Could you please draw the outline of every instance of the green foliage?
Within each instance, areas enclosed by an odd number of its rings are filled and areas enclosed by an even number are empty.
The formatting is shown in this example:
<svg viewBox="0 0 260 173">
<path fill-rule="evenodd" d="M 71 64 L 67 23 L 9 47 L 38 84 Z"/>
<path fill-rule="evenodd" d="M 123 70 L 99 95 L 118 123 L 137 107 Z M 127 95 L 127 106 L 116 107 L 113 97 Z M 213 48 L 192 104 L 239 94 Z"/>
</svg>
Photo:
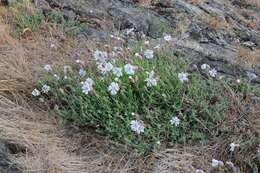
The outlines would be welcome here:
<svg viewBox="0 0 260 173">
<path fill-rule="evenodd" d="M 28 31 L 33 32 L 37 30 L 44 19 L 44 16 L 42 10 L 37 9 L 31 14 L 29 13 L 24 10 L 18 10 L 17 14 L 15 14 L 15 18 L 14 21 L 16 29 L 14 33 L 14 36 L 18 37 L 21 36 Z"/>
<path fill-rule="evenodd" d="M 115 80 L 115 76 L 111 74 L 104 76 L 99 73 L 95 68 L 86 68 L 87 75 L 82 78 L 76 73 L 71 72 L 68 80 L 62 77 L 58 80 L 51 75 L 40 81 L 39 86 L 46 84 L 50 86 L 51 90 L 46 96 L 51 103 L 58 105 L 57 111 L 65 120 L 79 124 L 94 127 L 101 133 L 108 135 L 113 139 L 134 147 L 142 151 L 147 151 L 155 147 L 157 141 L 169 143 L 189 143 L 198 140 L 203 140 L 213 133 L 214 127 L 223 119 L 223 112 L 227 106 L 226 100 L 221 96 L 225 90 L 225 84 L 215 79 L 205 79 L 200 75 L 196 73 L 190 73 L 188 82 L 182 83 L 178 78 L 178 73 L 187 71 L 186 63 L 181 63 L 172 55 L 163 54 L 158 56 L 151 60 L 142 60 L 132 57 L 131 64 L 138 66 L 138 70 L 132 78 L 125 74 L 119 78 L 120 91 L 116 95 L 112 96 L 107 89 L 110 83 Z M 131 120 L 142 120 L 145 125 L 144 133 L 138 135 L 130 129 L 130 124 Z M 91 94 L 87 95 L 82 92 L 82 83 L 88 76 L 94 80 L 94 90 Z M 147 87 L 145 80 L 151 70 L 159 77 L 158 85 L 153 87 Z M 170 121 L 173 116 L 177 116 L 180 120 L 179 126 L 171 125 Z M 118 61 L 115 65 L 122 68 L 124 64 L 122 61 Z"/>
<path fill-rule="evenodd" d="M 52 10 L 50 14 L 49 14 L 47 18 L 48 22 L 52 23 L 57 24 L 68 34 L 73 35 L 75 35 L 83 30 L 87 27 L 87 25 L 76 20 L 69 19 L 65 19 L 62 12 L 61 12 L 57 10 Z"/>
</svg>

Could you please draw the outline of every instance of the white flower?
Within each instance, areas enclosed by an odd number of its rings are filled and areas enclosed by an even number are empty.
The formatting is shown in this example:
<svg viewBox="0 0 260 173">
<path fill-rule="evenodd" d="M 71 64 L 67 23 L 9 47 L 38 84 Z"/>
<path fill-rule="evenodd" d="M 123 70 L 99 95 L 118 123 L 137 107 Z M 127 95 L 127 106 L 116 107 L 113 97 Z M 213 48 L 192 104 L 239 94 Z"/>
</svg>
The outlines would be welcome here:
<svg viewBox="0 0 260 173">
<path fill-rule="evenodd" d="M 172 119 L 170 121 L 171 124 L 177 126 L 180 124 L 180 119 L 177 117 L 176 116 L 172 117 Z"/>
<path fill-rule="evenodd" d="M 239 79 L 236 80 L 237 83 L 241 83 L 241 80 Z"/>
<path fill-rule="evenodd" d="M 230 150 L 232 153 L 235 149 L 235 147 L 239 147 L 240 145 L 239 144 L 231 143 L 230 146 Z"/>
<path fill-rule="evenodd" d="M 116 67 L 114 67 L 113 70 L 113 74 L 117 77 L 121 77 L 123 75 L 122 70 L 122 68 Z"/>
<path fill-rule="evenodd" d="M 209 75 L 212 77 L 216 77 L 217 75 L 217 71 L 214 67 L 213 69 L 209 70 Z"/>
<path fill-rule="evenodd" d="M 71 66 L 64 66 L 64 78 L 67 79 L 69 77 L 67 75 L 69 71 L 73 71 L 72 70 Z"/>
<path fill-rule="evenodd" d="M 110 72 L 112 69 L 113 71 L 113 64 L 109 62 L 107 63 L 105 63 L 105 71 Z"/>
<path fill-rule="evenodd" d="M 43 85 L 42 89 L 43 93 L 48 93 L 50 89 L 50 86 L 49 86 L 45 84 L 46 85 Z"/>
<path fill-rule="evenodd" d="M 94 83 L 92 79 L 91 78 L 87 78 L 83 84 L 82 88 L 82 92 L 87 95 L 87 94 L 93 90 L 93 85 Z"/>
<path fill-rule="evenodd" d="M 204 171 L 200 169 L 196 169 L 196 172 L 194 173 L 206 173 Z"/>
<path fill-rule="evenodd" d="M 125 74 L 132 75 L 135 73 L 135 66 L 134 66 L 130 64 L 126 64 L 124 67 L 124 71 L 127 73 Z"/>
<path fill-rule="evenodd" d="M 160 49 L 160 45 L 159 44 L 155 46 L 154 49 Z"/>
<path fill-rule="evenodd" d="M 94 59 L 98 62 L 104 62 L 106 58 L 107 60 L 108 56 L 107 52 L 103 52 L 103 51 L 96 50 L 94 53 Z"/>
<path fill-rule="evenodd" d="M 201 67 L 202 70 L 210 69 L 210 65 L 206 64 L 202 64 Z"/>
<path fill-rule="evenodd" d="M 178 76 L 179 80 L 183 83 L 184 82 L 188 82 L 189 78 L 188 80 L 188 75 L 190 74 L 186 73 L 182 72 L 183 73 L 178 73 Z"/>
<path fill-rule="evenodd" d="M 142 57 L 139 53 L 135 53 L 135 56 L 139 58 L 143 58 Z"/>
<path fill-rule="evenodd" d="M 166 34 L 164 37 L 164 40 L 167 41 L 171 41 L 172 39 L 171 35 Z"/>
<path fill-rule="evenodd" d="M 225 164 L 221 161 L 214 159 L 212 159 L 212 167 L 215 168 L 219 167 L 224 165 Z"/>
<path fill-rule="evenodd" d="M 119 83 L 113 82 L 108 86 L 108 91 L 109 91 L 111 95 L 116 95 L 118 92 L 120 88 L 118 84 Z"/>
<path fill-rule="evenodd" d="M 50 48 L 53 49 L 57 49 L 57 46 L 53 43 L 51 43 Z"/>
<path fill-rule="evenodd" d="M 35 89 L 32 91 L 32 95 L 35 96 L 35 97 L 40 95 L 41 94 L 39 90 Z"/>
<path fill-rule="evenodd" d="M 54 74 L 53 77 L 57 80 L 61 79 L 60 78 L 57 74 Z"/>
<path fill-rule="evenodd" d="M 107 63 L 101 63 L 98 65 L 98 69 L 100 70 L 102 74 L 106 74 L 112 70 L 113 70 L 113 64 L 109 62 Z"/>
<path fill-rule="evenodd" d="M 51 65 L 47 64 L 44 66 L 44 69 L 48 72 L 52 70 Z"/>
<path fill-rule="evenodd" d="M 80 76 L 83 77 L 86 75 L 86 71 L 82 68 L 80 68 L 79 73 Z"/>
<path fill-rule="evenodd" d="M 229 167 L 234 168 L 235 167 L 233 163 L 230 161 L 226 161 L 226 165 L 231 166 Z"/>
<path fill-rule="evenodd" d="M 42 103 L 44 103 L 44 98 L 39 98 L 39 101 Z"/>
<path fill-rule="evenodd" d="M 148 59 L 152 59 L 154 57 L 154 53 L 153 50 L 147 49 L 144 53 L 145 58 Z"/>
<path fill-rule="evenodd" d="M 247 72 L 247 75 L 250 81 L 255 79 L 256 77 L 257 79 L 257 75 L 255 73 Z"/>
<path fill-rule="evenodd" d="M 156 142 L 157 145 L 161 145 L 161 142 L 159 141 Z"/>
<path fill-rule="evenodd" d="M 149 87 L 156 86 L 158 82 L 157 83 L 158 80 L 155 76 L 154 70 L 153 72 L 152 70 L 149 74 L 148 78 L 144 80 L 147 82 L 147 87 Z"/>
<path fill-rule="evenodd" d="M 134 30 L 134 28 L 131 28 L 126 30 L 126 35 L 132 34 Z"/>
<path fill-rule="evenodd" d="M 145 45 L 149 45 L 149 41 L 145 41 L 144 43 Z"/>
<path fill-rule="evenodd" d="M 144 128 L 144 123 L 141 121 L 136 120 L 132 120 L 130 123 L 131 130 L 137 133 L 138 134 L 140 134 L 144 132 L 145 126 Z"/>
</svg>

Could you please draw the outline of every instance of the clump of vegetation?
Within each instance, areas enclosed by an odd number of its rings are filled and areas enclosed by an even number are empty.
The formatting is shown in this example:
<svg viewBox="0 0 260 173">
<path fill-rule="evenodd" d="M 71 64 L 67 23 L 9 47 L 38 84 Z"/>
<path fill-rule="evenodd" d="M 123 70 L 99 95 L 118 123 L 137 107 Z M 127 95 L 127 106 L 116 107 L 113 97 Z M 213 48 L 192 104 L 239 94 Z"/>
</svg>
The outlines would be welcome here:
<svg viewBox="0 0 260 173">
<path fill-rule="evenodd" d="M 44 16 L 42 10 L 33 8 L 31 5 L 31 2 L 27 0 L 21 0 L 14 5 L 10 7 L 9 8 L 11 14 L 10 21 L 11 23 L 14 27 L 13 36 L 18 37 L 20 37 L 29 32 L 34 32 L 39 29 L 39 28 L 41 24 L 44 20 Z"/>
<path fill-rule="evenodd" d="M 57 10 L 52 10 L 50 13 L 49 15 L 48 13 L 47 20 L 50 24 L 51 23 L 59 25 L 60 28 L 66 33 L 70 35 L 75 35 L 77 34 L 86 28 L 88 26 L 84 23 L 82 23 L 76 20 L 70 19 L 66 19 L 63 15 L 63 13 Z"/>
<path fill-rule="evenodd" d="M 32 14 L 30 14 L 24 11 L 20 11 L 16 14 L 15 19 L 16 32 L 15 35 L 20 36 L 21 36 L 25 33 L 29 31 L 29 32 L 33 32 L 37 30 L 44 19 L 44 18 L 43 14 L 41 10 L 34 10 L 36 11 Z"/>
<path fill-rule="evenodd" d="M 213 135 L 215 127 L 220 123 L 223 118 L 223 114 L 228 105 L 227 101 L 224 96 L 226 89 L 226 83 L 216 79 L 216 71 L 206 65 L 202 66 L 204 70 L 208 71 L 208 79 L 205 79 L 197 73 L 187 73 L 187 65 L 183 61 L 182 63 L 171 54 L 159 54 L 154 57 L 153 51 L 148 50 L 143 53 L 146 59 L 133 57 L 126 61 L 109 59 L 106 52 L 96 51 L 94 56 L 96 60 L 94 64 L 97 68 L 90 67 L 85 69 L 81 67 L 79 74 L 67 67 L 66 74 L 57 76 L 50 73 L 46 77 L 39 82 L 39 86 L 43 86 L 42 90 L 45 97 L 52 103 L 56 105 L 56 111 L 66 120 L 82 125 L 88 125 L 94 127 L 100 132 L 108 135 L 113 139 L 135 147 L 142 151 L 147 151 L 156 147 L 158 143 L 165 142 L 169 144 L 174 143 L 188 143 L 199 140 L 205 140 L 208 136 Z M 40 95 L 40 91 L 39 92 L 33 95 Z"/>
</svg>

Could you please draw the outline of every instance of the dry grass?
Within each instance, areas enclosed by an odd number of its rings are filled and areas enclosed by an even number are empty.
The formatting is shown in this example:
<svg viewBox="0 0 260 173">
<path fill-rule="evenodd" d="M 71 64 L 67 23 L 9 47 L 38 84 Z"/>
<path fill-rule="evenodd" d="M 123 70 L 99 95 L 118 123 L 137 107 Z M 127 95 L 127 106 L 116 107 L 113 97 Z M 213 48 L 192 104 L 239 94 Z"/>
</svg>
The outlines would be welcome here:
<svg viewBox="0 0 260 173">
<path fill-rule="evenodd" d="M 232 26 L 230 26 L 230 25 L 225 19 L 218 16 L 211 15 L 207 14 L 206 14 L 202 16 L 199 16 L 198 20 L 202 21 L 203 22 L 212 29 L 219 30 L 232 31 Z"/>
<path fill-rule="evenodd" d="M 177 146 L 173 148 L 163 151 L 156 154 L 157 162 L 155 163 L 154 172 L 167 173 L 170 169 L 172 172 L 176 172 L 191 173 L 196 172 L 196 169 L 206 170 L 210 170 L 210 162 L 209 164 L 210 157 L 206 151 L 208 151 L 207 150 L 206 146 L 189 146 L 185 147 L 181 146 Z"/>
<path fill-rule="evenodd" d="M 152 5 L 154 2 L 154 0 L 137 0 L 137 4 L 144 7 L 148 7 L 152 6 Z"/>
<path fill-rule="evenodd" d="M 260 62 L 260 50 L 253 50 L 253 51 L 247 48 L 244 48 L 240 46 L 238 48 L 238 59 L 239 63 L 245 63 L 252 64 L 256 64 Z"/>
</svg>

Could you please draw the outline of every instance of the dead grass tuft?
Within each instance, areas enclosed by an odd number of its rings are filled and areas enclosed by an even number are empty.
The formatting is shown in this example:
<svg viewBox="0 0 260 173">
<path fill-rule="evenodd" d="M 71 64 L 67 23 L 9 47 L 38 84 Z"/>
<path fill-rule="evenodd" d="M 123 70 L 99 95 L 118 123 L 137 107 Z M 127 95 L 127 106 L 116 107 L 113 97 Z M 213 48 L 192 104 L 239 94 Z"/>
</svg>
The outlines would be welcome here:
<svg viewBox="0 0 260 173">
<path fill-rule="evenodd" d="M 230 25 L 225 19 L 218 16 L 212 15 L 211 15 L 205 14 L 207 15 L 199 16 L 199 20 L 200 20 L 206 23 L 206 25 L 207 25 L 211 28 L 217 30 L 223 30 L 232 31 L 232 27 Z"/>
<path fill-rule="evenodd" d="M 239 46 L 238 51 L 238 60 L 241 64 L 242 63 L 257 64 L 257 62 L 260 62 L 260 50 L 253 50 L 253 51 L 247 48 L 242 48 L 244 47 Z"/>
</svg>

